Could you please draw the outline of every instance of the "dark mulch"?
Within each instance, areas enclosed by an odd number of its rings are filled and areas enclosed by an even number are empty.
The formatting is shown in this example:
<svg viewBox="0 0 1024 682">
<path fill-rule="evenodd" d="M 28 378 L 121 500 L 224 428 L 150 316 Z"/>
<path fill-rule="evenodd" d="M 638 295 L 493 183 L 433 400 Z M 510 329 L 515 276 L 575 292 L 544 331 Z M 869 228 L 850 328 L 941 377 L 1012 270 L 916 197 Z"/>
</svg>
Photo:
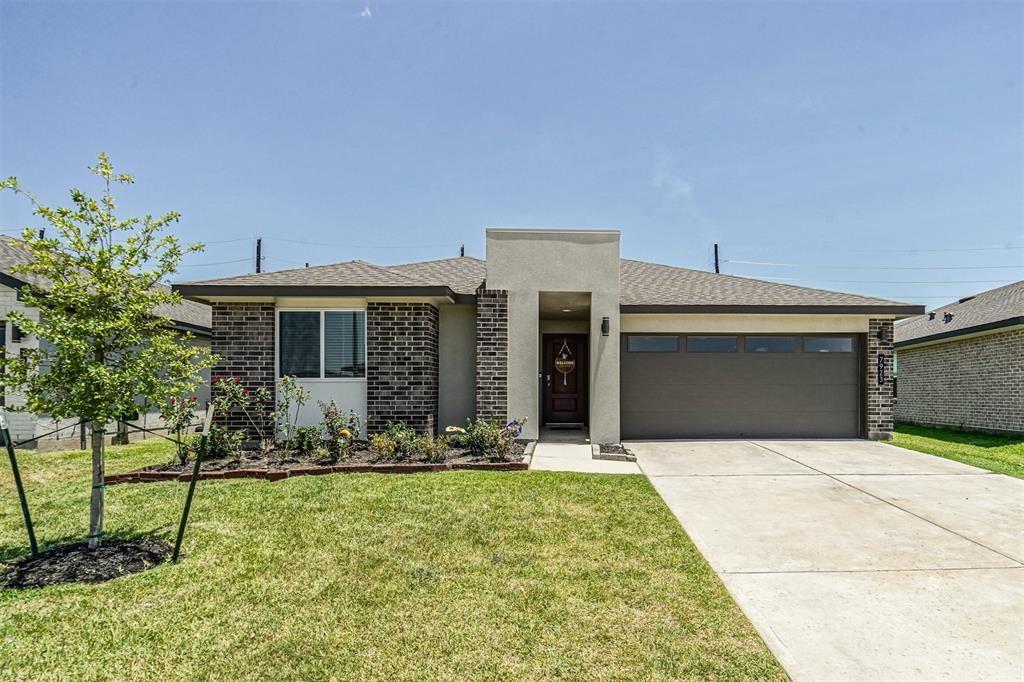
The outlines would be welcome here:
<svg viewBox="0 0 1024 682">
<path fill-rule="evenodd" d="M 96 550 L 89 550 L 86 542 L 55 546 L 35 556 L 18 561 L 0 575 L 0 587 L 15 588 L 34 588 L 65 583 L 98 583 L 126 575 L 145 571 L 169 560 L 173 550 L 172 546 L 160 539 L 149 537 L 132 539 L 103 541 Z"/>
<path fill-rule="evenodd" d="M 600 452 L 603 454 L 633 455 L 634 454 L 620 444 L 600 444 Z"/>
<path fill-rule="evenodd" d="M 434 463 L 423 458 L 413 457 L 399 458 L 382 456 L 368 447 L 368 443 L 362 441 L 355 443 L 348 455 L 334 460 L 325 458 L 321 455 L 303 455 L 298 453 L 273 451 L 266 455 L 258 451 L 241 451 L 228 458 L 202 460 L 202 471 L 227 471 L 237 469 L 258 469 L 283 470 L 339 464 L 348 465 L 381 464 L 417 464 Z M 463 449 L 455 448 L 449 450 L 443 462 L 457 464 L 521 461 L 526 444 L 517 442 L 513 451 L 505 458 L 475 455 Z M 143 471 L 162 472 L 191 472 L 194 466 L 192 460 L 183 465 L 177 460 L 168 463 L 146 467 Z"/>
</svg>

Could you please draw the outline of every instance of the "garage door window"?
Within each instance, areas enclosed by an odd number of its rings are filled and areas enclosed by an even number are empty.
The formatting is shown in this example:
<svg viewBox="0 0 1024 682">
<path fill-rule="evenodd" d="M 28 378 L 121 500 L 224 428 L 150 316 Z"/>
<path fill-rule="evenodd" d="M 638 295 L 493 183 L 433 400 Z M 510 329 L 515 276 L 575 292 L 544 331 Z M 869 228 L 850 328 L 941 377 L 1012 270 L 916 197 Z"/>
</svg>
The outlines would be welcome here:
<svg viewBox="0 0 1024 682">
<path fill-rule="evenodd" d="M 747 336 L 745 339 L 745 344 L 744 348 L 746 353 L 791 353 L 796 351 L 796 338 L 784 336 Z"/>
<path fill-rule="evenodd" d="M 686 348 L 688 352 L 736 353 L 738 349 L 737 337 L 733 336 L 688 336 Z"/>
<path fill-rule="evenodd" d="M 808 336 L 803 338 L 804 352 L 821 353 L 849 353 L 853 352 L 853 337 L 816 337 Z"/>
<path fill-rule="evenodd" d="M 678 352 L 679 346 L 679 338 L 676 336 L 627 336 L 627 352 Z"/>
</svg>

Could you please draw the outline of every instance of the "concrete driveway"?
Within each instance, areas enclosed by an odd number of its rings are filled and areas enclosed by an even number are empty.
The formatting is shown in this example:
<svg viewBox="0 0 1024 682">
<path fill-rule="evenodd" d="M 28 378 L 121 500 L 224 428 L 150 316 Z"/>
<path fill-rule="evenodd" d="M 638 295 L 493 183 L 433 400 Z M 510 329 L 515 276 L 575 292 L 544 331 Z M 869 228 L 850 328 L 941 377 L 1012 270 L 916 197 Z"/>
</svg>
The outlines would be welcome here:
<svg viewBox="0 0 1024 682">
<path fill-rule="evenodd" d="M 638 463 L 790 675 L 796 680 L 877 679 L 1024 680 L 1024 481 L 882 443 L 863 441 L 676 441 L 627 444 L 638 456 Z"/>
</svg>

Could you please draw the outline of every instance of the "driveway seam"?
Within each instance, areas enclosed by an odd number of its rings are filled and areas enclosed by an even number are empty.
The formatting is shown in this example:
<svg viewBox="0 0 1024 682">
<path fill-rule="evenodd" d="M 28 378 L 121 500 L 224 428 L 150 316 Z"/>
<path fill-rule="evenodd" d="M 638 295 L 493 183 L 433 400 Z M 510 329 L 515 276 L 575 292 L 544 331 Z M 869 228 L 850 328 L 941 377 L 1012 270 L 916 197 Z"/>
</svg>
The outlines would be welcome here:
<svg viewBox="0 0 1024 682">
<path fill-rule="evenodd" d="M 751 444 L 785 458 L 831 479 L 845 486 L 849 487 L 919 519 L 999 555 L 1019 566 L 1024 567 L 1023 563 L 1017 559 L 959 532 L 946 527 L 939 523 L 920 515 L 859 487 L 841 479 L 834 475 L 825 472 L 754 441 L 746 441 Z M 848 476 L 856 474 L 840 474 Z"/>
</svg>

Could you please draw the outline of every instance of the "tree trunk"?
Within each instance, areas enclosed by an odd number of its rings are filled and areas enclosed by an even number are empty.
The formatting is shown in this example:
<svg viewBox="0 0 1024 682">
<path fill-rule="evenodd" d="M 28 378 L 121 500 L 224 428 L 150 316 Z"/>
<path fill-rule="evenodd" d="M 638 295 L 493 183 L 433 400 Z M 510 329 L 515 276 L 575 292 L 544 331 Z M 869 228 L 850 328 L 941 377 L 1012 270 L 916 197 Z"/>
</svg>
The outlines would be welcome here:
<svg viewBox="0 0 1024 682">
<path fill-rule="evenodd" d="M 92 483 L 88 545 L 91 550 L 99 547 L 103 528 L 104 500 L 104 424 L 95 421 L 91 423 L 92 433 Z"/>
</svg>

